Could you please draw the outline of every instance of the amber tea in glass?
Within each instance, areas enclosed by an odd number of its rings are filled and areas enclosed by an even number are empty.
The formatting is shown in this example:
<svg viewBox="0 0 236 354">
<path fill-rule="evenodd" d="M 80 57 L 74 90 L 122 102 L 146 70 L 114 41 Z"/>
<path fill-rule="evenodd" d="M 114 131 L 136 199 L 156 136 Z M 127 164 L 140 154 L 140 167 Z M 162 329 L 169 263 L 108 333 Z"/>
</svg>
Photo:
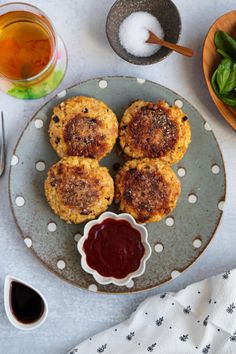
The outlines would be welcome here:
<svg viewBox="0 0 236 354">
<path fill-rule="evenodd" d="M 12 11 L 0 16 L 0 73 L 7 78 L 11 80 L 23 80 L 31 78 L 39 74 L 47 67 L 53 56 L 55 45 L 55 40 L 48 22 L 44 17 L 34 13 L 26 11 Z"/>
<path fill-rule="evenodd" d="M 66 51 L 63 43 L 56 33 L 52 24 L 46 15 L 36 7 L 25 3 L 10 3 L 0 6 L 0 88 L 6 92 L 16 96 L 22 96 L 19 98 L 36 98 L 41 97 L 55 89 L 63 77 L 66 69 L 67 59 Z M 29 88 L 39 83 L 41 81 L 41 86 L 30 91 Z M 24 92 L 17 90 L 20 87 L 26 87 L 28 91 Z M 11 82 L 11 90 L 7 91 L 8 87 Z M 47 82 L 42 86 L 42 82 L 47 80 Z M 62 62 L 57 64 L 58 60 Z M 54 70 L 54 76 L 51 74 Z M 8 80 L 8 85 L 5 84 Z M 26 97 L 22 94 L 25 93 Z"/>
</svg>

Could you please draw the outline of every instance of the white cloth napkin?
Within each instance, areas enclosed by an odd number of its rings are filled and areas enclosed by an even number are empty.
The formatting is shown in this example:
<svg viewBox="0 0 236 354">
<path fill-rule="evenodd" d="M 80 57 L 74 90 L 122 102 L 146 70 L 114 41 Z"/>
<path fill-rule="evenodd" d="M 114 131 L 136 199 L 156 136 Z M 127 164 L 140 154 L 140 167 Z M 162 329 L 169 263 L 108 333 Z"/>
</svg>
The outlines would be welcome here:
<svg viewBox="0 0 236 354">
<path fill-rule="evenodd" d="M 95 354 L 99 353 L 110 354 L 143 354 L 147 353 L 176 354 L 189 354 L 193 353 L 214 354 L 236 354 L 236 269 L 217 276 L 193 284 L 182 290 L 177 293 L 166 293 L 152 297 L 143 302 L 131 316 L 128 320 L 101 333 L 83 342 L 69 352 L 68 354 Z"/>
</svg>

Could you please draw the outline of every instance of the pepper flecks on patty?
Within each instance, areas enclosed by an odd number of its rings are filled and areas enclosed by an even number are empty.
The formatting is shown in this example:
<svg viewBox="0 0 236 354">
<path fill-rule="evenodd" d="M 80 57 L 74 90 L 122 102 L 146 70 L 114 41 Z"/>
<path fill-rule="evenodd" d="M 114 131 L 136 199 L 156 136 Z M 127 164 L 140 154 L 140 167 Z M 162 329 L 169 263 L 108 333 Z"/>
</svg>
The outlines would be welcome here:
<svg viewBox="0 0 236 354">
<path fill-rule="evenodd" d="M 191 139 L 191 130 L 185 114 L 178 108 L 174 106 L 170 107 L 166 102 L 162 101 L 156 103 L 139 100 L 133 103 L 125 112 L 122 118 L 120 126 L 120 143 L 122 148 L 127 155 L 136 158 L 141 158 L 146 157 L 153 158 L 157 158 L 170 164 L 172 164 L 180 160 L 186 151 Z"/>
<path fill-rule="evenodd" d="M 116 116 L 106 104 L 94 98 L 81 96 L 77 96 L 66 100 L 67 101 L 61 103 L 53 109 L 53 114 L 50 122 L 49 129 L 50 142 L 57 153 L 60 157 L 69 156 L 76 156 L 94 158 L 99 160 L 109 153 L 115 144 L 118 133 L 118 124 Z"/>
<path fill-rule="evenodd" d="M 64 205 L 68 205 L 70 207 L 77 207 L 81 209 L 80 215 L 85 215 L 89 214 L 89 206 L 95 202 L 99 198 L 99 194 L 97 188 L 100 183 L 99 179 L 93 176 L 88 179 L 85 173 L 81 172 L 81 168 L 76 167 L 72 167 L 66 170 L 66 175 L 67 179 L 65 179 L 64 183 L 58 183 L 59 188 L 59 192 L 61 195 L 61 199 Z"/>
<path fill-rule="evenodd" d="M 159 221 L 175 208 L 181 189 L 180 182 L 171 168 L 167 165 L 156 159 L 147 159 L 133 160 L 126 162 L 116 176 L 116 202 L 120 204 L 120 209 L 125 212 L 130 213 L 139 223 Z"/>
<path fill-rule="evenodd" d="M 168 117 L 167 110 L 159 107 L 156 104 L 150 103 L 148 105 L 143 107 L 134 114 L 133 118 L 127 128 L 126 132 L 130 137 L 131 144 L 138 149 L 142 149 L 147 157 L 159 157 L 165 154 L 165 152 L 173 148 L 177 142 L 178 136 L 178 131 L 177 124 Z"/>
<path fill-rule="evenodd" d="M 106 136 L 102 133 L 98 132 L 100 127 L 102 130 L 102 122 L 95 118 L 88 118 L 81 115 L 78 115 L 73 118 L 69 120 L 64 129 L 63 136 L 65 142 L 67 146 L 67 156 L 83 156 L 90 157 L 99 156 L 103 155 L 107 148 Z"/>
<path fill-rule="evenodd" d="M 99 166 L 97 160 L 87 158 L 87 159 L 76 157 L 66 157 L 51 167 L 48 173 L 48 176 L 45 182 L 45 194 L 50 205 L 56 214 L 68 222 L 80 223 L 90 219 L 93 219 L 108 208 L 107 207 L 112 203 L 114 195 L 114 184 L 112 179 L 108 172 L 107 168 Z"/>
</svg>

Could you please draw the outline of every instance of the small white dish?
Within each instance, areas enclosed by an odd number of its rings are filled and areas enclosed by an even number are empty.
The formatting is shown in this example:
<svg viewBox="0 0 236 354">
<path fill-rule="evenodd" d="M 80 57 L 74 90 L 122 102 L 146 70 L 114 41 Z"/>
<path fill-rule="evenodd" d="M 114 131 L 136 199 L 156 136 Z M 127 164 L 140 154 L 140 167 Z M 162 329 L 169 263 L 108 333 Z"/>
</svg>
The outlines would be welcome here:
<svg viewBox="0 0 236 354">
<path fill-rule="evenodd" d="M 48 313 L 48 306 L 45 297 L 35 288 L 34 287 L 18 278 L 9 275 L 5 277 L 4 290 L 4 305 L 6 314 L 11 324 L 17 328 L 23 330 L 31 330 L 37 328 L 42 325 L 45 321 L 47 317 Z M 11 285 L 13 281 L 20 283 L 30 288 L 36 292 L 41 298 L 44 304 L 44 309 L 42 314 L 39 319 L 34 322 L 30 323 L 24 323 L 19 321 L 15 316 L 12 311 L 10 301 L 11 303 Z"/>
<path fill-rule="evenodd" d="M 146 266 L 146 262 L 151 255 L 152 250 L 150 245 L 148 241 L 148 234 L 147 230 L 144 225 L 137 224 L 134 218 L 130 215 L 126 213 L 117 214 L 110 212 L 106 212 L 101 214 L 99 218 L 91 221 L 86 224 L 84 230 L 84 234 L 79 241 L 77 245 L 77 249 L 81 255 L 81 265 L 84 271 L 92 275 L 97 282 L 102 285 L 106 285 L 112 283 L 118 286 L 124 286 L 128 284 L 131 280 L 133 278 L 141 276 L 145 272 Z M 86 254 L 83 246 L 85 241 L 88 237 L 90 229 L 95 225 L 102 223 L 106 219 L 110 218 L 117 220 L 125 220 L 129 222 L 132 227 L 139 231 L 141 237 L 141 241 L 145 249 L 144 254 L 141 260 L 139 268 L 136 271 L 129 274 L 124 278 L 119 279 L 112 277 L 107 277 L 100 274 L 94 269 L 89 266 L 86 259 Z"/>
</svg>

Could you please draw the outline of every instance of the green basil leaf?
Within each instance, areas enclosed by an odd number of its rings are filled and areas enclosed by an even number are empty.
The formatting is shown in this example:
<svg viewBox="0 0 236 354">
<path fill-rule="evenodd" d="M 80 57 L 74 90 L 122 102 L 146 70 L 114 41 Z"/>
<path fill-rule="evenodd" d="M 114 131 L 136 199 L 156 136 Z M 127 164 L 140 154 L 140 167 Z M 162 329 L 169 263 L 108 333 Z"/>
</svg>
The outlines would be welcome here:
<svg viewBox="0 0 236 354">
<path fill-rule="evenodd" d="M 216 47 L 221 50 L 234 60 L 236 63 L 236 42 L 231 36 L 226 33 L 222 31 L 216 31 L 214 39 Z"/>
<path fill-rule="evenodd" d="M 234 85 L 232 89 L 231 85 L 231 81 L 232 81 L 230 77 L 232 72 L 233 72 L 233 68 L 234 64 L 232 60 L 228 58 L 224 58 L 219 65 L 217 71 L 217 81 L 219 89 L 220 94 L 224 94 L 230 92 L 234 87 Z M 228 87 L 228 83 L 230 80 L 230 84 Z M 230 86 L 230 90 L 229 88 Z"/>
<path fill-rule="evenodd" d="M 230 106 L 234 107 L 235 109 L 236 107 L 236 94 L 235 92 L 235 96 L 231 96 L 231 94 L 228 98 L 228 96 L 224 97 L 221 98 L 222 101 Z"/>
<path fill-rule="evenodd" d="M 221 49 L 217 49 L 217 52 L 222 56 L 226 58 L 230 58 L 231 57 L 227 54 Z"/>
<path fill-rule="evenodd" d="M 232 69 L 226 85 L 225 88 L 224 93 L 229 93 L 234 90 L 235 90 L 236 86 L 236 62 L 234 65 L 233 63 L 233 67 Z"/>
<path fill-rule="evenodd" d="M 217 68 L 213 74 L 211 81 L 212 86 L 217 96 L 220 98 L 219 90 L 217 82 L 217 70 L 218 70 Z"/>
<path fill-rule="evenodd" d="M 231 69 L 230 74 L 226 83 L 224 87 L 223 91 L 220 92 L 223 94 L 227 94 L 234 90 L 236 87 L 236 64 L 231 63 L 233 64 L 232 65 Z"/>
</svg>

